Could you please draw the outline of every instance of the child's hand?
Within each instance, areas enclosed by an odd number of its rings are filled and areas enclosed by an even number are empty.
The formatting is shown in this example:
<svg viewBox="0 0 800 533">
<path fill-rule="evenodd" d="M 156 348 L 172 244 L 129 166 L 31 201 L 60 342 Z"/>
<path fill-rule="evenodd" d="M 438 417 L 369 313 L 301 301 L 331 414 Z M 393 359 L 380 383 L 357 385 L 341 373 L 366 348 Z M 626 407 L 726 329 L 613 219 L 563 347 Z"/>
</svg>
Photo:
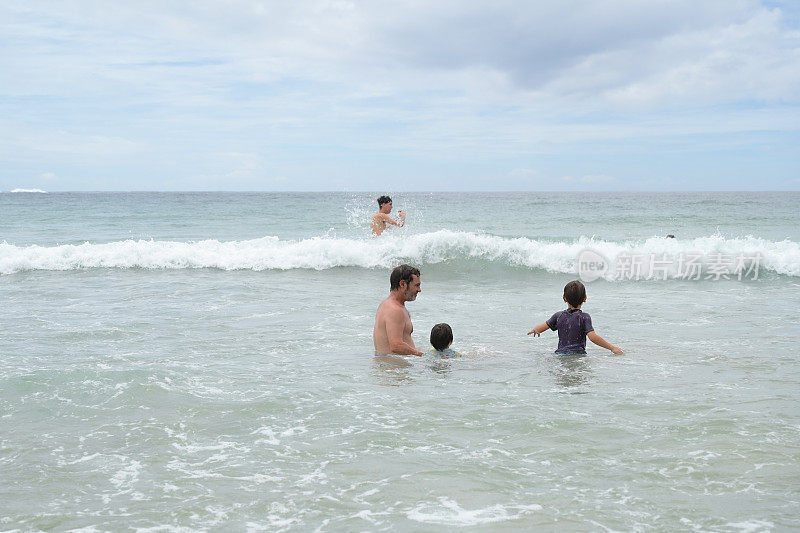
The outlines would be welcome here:
<svg viewBox="0 0 800 533">
<path fill-rule="evenodd" d="M 535 328 L 533 329 L 527 333 L 527 335 L 531 335 L 532 333 L 536 338 L 536 336 L 540 336 L 540 334 Z"/>
<path fill-rule="evenodd" d="M 616 346 L 613 346 L 611 352 L 616 355 L 620 355 L 623 354 L 623 350 L 620 348 Z"/>
</svg>

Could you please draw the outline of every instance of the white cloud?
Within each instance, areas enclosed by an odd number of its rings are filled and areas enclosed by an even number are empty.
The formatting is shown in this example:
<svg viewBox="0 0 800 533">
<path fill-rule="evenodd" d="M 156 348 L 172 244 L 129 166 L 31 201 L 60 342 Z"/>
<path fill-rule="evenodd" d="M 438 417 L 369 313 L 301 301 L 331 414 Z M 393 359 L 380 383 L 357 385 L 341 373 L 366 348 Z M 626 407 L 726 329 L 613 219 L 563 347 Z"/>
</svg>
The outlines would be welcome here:
<svg viewBox="0 0 800 533">
<path fill-rule="evenodd" d="M 508 175 L 511 177 L 520 178 L 527 178 L 539 176 L 540 174 L 538 171 L 530 169 L 524 168 L 519 168 L 511 170 Z"/>
<path fill-rule="evenodd" d="M 629 96 L 637 103 L 683 97 L 715 95 L 717 101 L 734 101 L 741 98 L 779 97 L 797 102 L 799 33 L 784 26 L 780 10 L 770 10 L 753 1 L 680 1 L 664 2 L 617 1 L 613 2 L 567 2 L 433 3 L 415 4 L 394 17 L 373 17 L 379 34 L 387 38 L 375 37 L 388 58 L 409 69 L 426 68 L 431 71 L 491 70 L 505 75 L 518 90 L 533 91 L 543 97 L 571 95 L 593 99 L 602 105 L 604 95 L 617 102 Z M 777 85 L 772 81 L 776 74 L 781 77 Z"/>
<path fill-rule="evenodd" d="M 33 160 L 45 154 L 52 159 L 38 163 L 63 176 L 78 174 L 58 166 L 76 157 L 108 163 L 146 152 L 139 174 L 146 174 L 150 160 L 155 174 L 170 163 L 170 181 L 214 187 L 270 181 L 269 175 L 298 177 L 295 168 L 312 168 L 309 154 L 328 153 L 332 173 L 350 177 L 362 158 L 393 162 L 402 155 L 420 167 L 458 164 L 467 159 L 491 158 L 497 165 L 476 175 L 502 175 L 507 168 L 540 168 L 530 158 L 543 154 L 575 161 L 574 154 L 645 152 L 649 150 L 703 151 L 725 140 L 728 147 L 751 142 L 740 135 L 767 131 L 792 135 L 800 121 L 800 35 L 795 18 L 755 0 L 611 0 L 544 0 L 535 2 L 466 0 L 353 2 L 330 0 L 157 2 L 153 0 L 115 4 L 114 10 L 98 0 L 76 0 L 51 4 L 13 3 L 0 6 L 0 31 L 8 51 L 0 57 L 0 153 L 6 159 Z M 508 183 L 539 182 L 544 174 L 577 176 L 626 175 L 613 169 L 580 167 L 504 176 Z"/>
<path fill-rule="evenodd" d="M 588 174 L 581 177 L 578 181 L 584 184 L 590 185 L 599 184 L 611 184 L 619 181 L 617 179 L 611 176 L 603 175 L 596 175 Z"/>
<path fill-rule="evenodd" d="M 30 81 L 40 88 L 69 92 L 70 86 L 92 90 L 120 89 L 128 83 L 134 96 L 140 90 L 153 95 L 148 86 L 169 100 L 171 94 L 225 98 L 219 90 L 227 84 L 241 82 L 272 83 L 289 78 L 327 84 L 343 84 L 347 93 L 378 90 L 391 95 L 434 81 L 441 87 L 478 97 L 486 93 L 481 81 L 487 74 L 506 81 L 502 91 L 532 92 L 544 98 L 569 95 L 620 102 L 658 102 L 666 99 L 716 96 L 716 100 L 733 101 L 742 98 L 798 99 L 800 33 L 785 26 L 780 10 L 767 8 L 754 1 L 707 0 L 586 2 L 555 0 L 544 2 L 348 2 L 306 1 L 267 3 L 238 0 L 224 3 L 199 2 L 188 5 L 145 2 L 122 4 L 112 11 L 95 2 L 62 3 L 45 9 L 34 5 L 19 9 L 29 22 L 6 23 L 4 30 L 20 51 L 7 55 L 4 66 L 28 76 L 8 76 L 8 90 L 31 93 Z"/>
<path fill-rule="evenodd" d="M 234 179 L 239 179 L 244 178 L 249 179 L 257 176 L 262 167 L 261 157 L 257 154 L 247 153 L 224 153 L 219 155 L 232 159 L 235 165 L 234 169 L 224 174 L 225 178 Z"/>
<path fill-rule="evenodd" d="M 139 143 L 119 137 L 111 137 L 99 135 L 93 135 L 77 134 L 62 130 L 44 132 L 37 132 L 20 136 L 21 143 L 42 152 L 52 152 L 71 155 L 90 156 L 101 158 L 108 158 L 123 155 L 131 155 L 140 151 Z"/>
<path fill-rule="evenodd" d="M 639 62 L 656 63 L 658 68 L 649 65 L 641 69 L 646 75 L 632 76 L 600 88 L 611 101 L 636 105 L 640 103 L 686 101 L 698 103 L 721 103 L 751 100 L 784 101 L 797 101 L 800 90 L 800 35 L 780 30 L 780 13 L 761 11 L 742 23 L 681 33 L 648 44 L 640 50 L 626 50 L 592 58 L 581 66 L 586 73 L 613 71 L 616 65 L 635 64 Z M 561 86 L 550 87 L 555 92 L 575 81 L 571 73 L 560 80 Z"/>
</svg>

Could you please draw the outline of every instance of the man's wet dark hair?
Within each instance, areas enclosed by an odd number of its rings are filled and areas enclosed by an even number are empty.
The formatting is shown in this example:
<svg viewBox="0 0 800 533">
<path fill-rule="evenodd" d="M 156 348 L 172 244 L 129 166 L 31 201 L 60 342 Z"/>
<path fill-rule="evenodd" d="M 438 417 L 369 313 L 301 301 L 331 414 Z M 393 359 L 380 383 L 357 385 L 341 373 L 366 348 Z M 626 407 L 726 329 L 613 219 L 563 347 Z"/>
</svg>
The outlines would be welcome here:
<svg viewBox="0 0 800 533">
<path fill-rule="evenodd" d="M 392 201 L 390 197 L 385 195 L 378 197 L 377 201 L 379 205 L 379 208 L 383 205 L 387 203 L 391 203 Z"/>
<path fill-rule="evenodd" d="M 399 285 L 401 281 L 406 281 L 408 285 L 413 281 L 413 275 L 421 276 L 420 271 L 416 268 L 406 264 L 404 264 L 395 268 L 390 275 L 390 290 L 393 291 L 399 289 Z"/>
<path fill-rule="evenodd" d="M 564 288 L 564 297 L 569 305 L 576 308 L 582 304 L 586 298 L 586 292 L 585 287 L 579 280 L 575 280 L 568 283 Z"/>
<path fill-rule="evenodd" d="M 431 331 L 430 340 L 431 345 L 437 350 L 440 351 L 445 349 L 453 342 L 453 335 L 451 327 L 445 323 L 435 324 Z"/>
</svg>

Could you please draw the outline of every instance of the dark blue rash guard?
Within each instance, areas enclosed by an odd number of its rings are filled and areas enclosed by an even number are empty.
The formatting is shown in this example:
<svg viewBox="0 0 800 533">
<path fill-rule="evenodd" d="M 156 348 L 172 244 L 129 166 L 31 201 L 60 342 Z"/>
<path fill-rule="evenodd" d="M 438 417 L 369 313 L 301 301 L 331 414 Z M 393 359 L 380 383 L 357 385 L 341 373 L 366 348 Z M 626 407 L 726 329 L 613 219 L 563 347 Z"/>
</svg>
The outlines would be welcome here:
<svg viewBox="0 0 800 533">
<path fill-rule="evenodd" d="M 552 330 L 558 331 L 559 343 L 555 354 L 585 354 L 586 336 L 593 328 L 590 315 L 576 308 L 572 308 L 555 313 L 546 323 Z"/>
</svg>

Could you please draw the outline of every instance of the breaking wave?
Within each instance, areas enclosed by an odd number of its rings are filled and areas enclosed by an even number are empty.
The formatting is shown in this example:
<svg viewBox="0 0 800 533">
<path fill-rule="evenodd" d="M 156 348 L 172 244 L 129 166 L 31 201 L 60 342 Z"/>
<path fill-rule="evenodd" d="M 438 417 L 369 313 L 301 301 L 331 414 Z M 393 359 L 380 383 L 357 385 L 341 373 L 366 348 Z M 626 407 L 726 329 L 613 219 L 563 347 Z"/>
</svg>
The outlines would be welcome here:
<svg viewBox="0 0 800 533">
<path fill-rule="evenodd" d="M 378 239 L 356 239 L 321 237 L 298 240 L 283 240 L 270 236 L 246 241 L 225 241 L 209 240 L 189 242 L 138 240 L 51 246 L 18 246 L 4 242 L 0 246 L 0 274 L 39 270 L 70 270 L 100 268 L 187 269 L 194 268 L 213 268 L 227 270 L 315 269 L 321 270 L 339 267 L 390 268 L 404 262 L 419 266 L 442 263 L 497 263 L 516 269 L 546 270 L 552 272 L 575 273 L 578 253 L 586 249 L 594 250 L 612 261 L 621 254 L 667 254 L 673 256 L 684 253 L 706 254 L 760 254 L 760 268 L 783 275 L 800 276 L 800 244 L 793 241 L 771 241 L 755 237 L 727 238 L 717 235 L 693 239 L 666 239 L 658 237 L 635 241 L 608 241 L 585 237 L 567 241 L 553 241 L 524 238 L 507 238 L 484 234 L 442 230 L 434 232 L 405 236 L 385 236 Z"/>
</svg>

